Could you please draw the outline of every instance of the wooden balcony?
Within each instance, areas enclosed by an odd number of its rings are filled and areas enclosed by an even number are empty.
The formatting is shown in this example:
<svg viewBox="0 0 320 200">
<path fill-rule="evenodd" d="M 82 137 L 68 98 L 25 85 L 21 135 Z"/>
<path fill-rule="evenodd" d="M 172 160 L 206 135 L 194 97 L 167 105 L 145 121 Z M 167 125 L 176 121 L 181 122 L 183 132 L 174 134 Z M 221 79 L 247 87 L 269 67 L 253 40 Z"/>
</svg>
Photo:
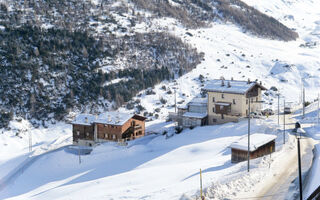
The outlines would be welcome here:
<svg viewBox="0 0 320 200">
<path fill-rule="evenodd" d="M 231 103 L 225 102 L 216 102 L 215 105 L 215 113 L 220 114 L 227 114 L 231 113 Z"/>
</svg>

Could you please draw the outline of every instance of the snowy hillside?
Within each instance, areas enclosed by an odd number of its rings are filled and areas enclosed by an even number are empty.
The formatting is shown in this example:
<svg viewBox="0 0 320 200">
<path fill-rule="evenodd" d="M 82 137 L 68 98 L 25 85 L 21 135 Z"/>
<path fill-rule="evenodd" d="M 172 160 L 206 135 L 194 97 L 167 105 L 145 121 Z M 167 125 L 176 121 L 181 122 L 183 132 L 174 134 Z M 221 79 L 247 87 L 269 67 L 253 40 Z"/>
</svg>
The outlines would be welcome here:
<svg viewBox="0 0 320 200">
<path fill-rule="evenodd" d="M 135 88 L 137 95 L 119 110 L 124 112 L 139 113 L 148 117 L 147 129 L 160 133 L 130 142 L 128 148 L 112 143 L 103 144 L 94 149 L 90 155 L 82 156 L 82 164 L 78 165 L 78 156 L 62 149 L 36 157 L 43 152 L 71 144 L 71 125 L 62 123 L 53 124 L 45 122 L 40 128 L 35 128 L 25 120 L 13 121 L 9 124 L 10 129 L 0 129 L 0 172 L 0 199 L 146 199 L 193 199 L 199 196 L 199 168 L 203 170 L 204 189 L 212 199 L 233 198 L 242 193 L 249 192 L 252 187 L 260 182 L 262 177 L 269 177 L 288 151 L 295 150 L 293 141 L 288 140 L 288 146 L 282 147 L 282 135 L 277 132 L 276 118 L 256 120 L 252 121 L 253 132 L 260 132 L 278 135 L 276 154 L 253 160 L 251 174 L 246 174 L 246 163 L 231 164 L 229 145 L 242 137 L 246 137 L 247 121 L 216 126 L 199 127 L 191 130 L 187 129 L 181 133 L 168 138 L 162 134 L 165 129 L 169 135 L 173 134 L 173 124 L 164 122 L 169 112 L 174 111 L 174 99 L 176 90 L 178 106 L 184 104 L 196 96 L 200 96 L 201 88 L 211 80 L 222 77 L 244 80 L 250 79 L 262 81 L 262 85 L 270 89 L 263 94 L 264 107 L 277 108 L 276 89 L 281 93 L 281 107 L 284 99 L 294 105 L 300 103 L 302 82 L 306 90 L 306 100 L 310 102 L 317 98 L 320 84 L 320 68 L 319 25 L 319 1 L 282 0 L 260 1 L 244 0 L 244 2 L 275 18 L 287 26 L 296 30 L 300 37 L 295 41 L 286 42 L 259 37 L 233 21 L 218 19 L 204 27 L 187 27 L 185 23 L 190 22 L 190 15 L 184 22 L 177 16 L 146 5 L 143 11 L 148 20 L 137 21 L 131 28 L 137 33 L 161 32 L 163 30 L 176 42 L 180 45 L 201 52 L 201 63 L 193 66 L 191 71 L 181 76 L 176 75 L 177 80 L 164 80 L 163 76 L 155 81 L 151 76 L 147 78 L 156 86 L 142 91 Z M 124 73 L 121 77 L 111 76 L 110 80 L 99 82 L 106 86 L 122 84 L 122 88 L 126 88 L 126 82 L 136 80 Z M 307 121 L 315 122 L 317 104 L 311 104 L 307 109 Z M 28 153 L 28 133 L 32 133 L 35 153 Z M 70 114 L 94 110 L 91 106 L 79 104 L 81 108 Z M 13 180 L 4 179 L 13 173 L 22 166 L 23 171 Z M 107 62 L 101 69 L 108 71 L 119 68 Z M 179 7 L 179 0 L 169 0 L 170 5 Z M 117 14 L 113 17 L 120 21 L 126 18 L 121 14 Z M 121 35 L 121 21 L 115 29 Z M 102 107 L 110 103 L 100 98 Z M 314 129 L 313 136 L 317 139 L 318 129 Z M 35 160 L 30 163 L 29 155 L 35 156 Z M 197 20 L 201 19 L 200 12 L 192 12 L 197 14 Z M 158 17 L 147 17 L 159 12 Z M 100 19 L 94 22 L 100 24 L 104 19 Z M 158 70 L 151 73 L 161 75 Z M 93 1 L 93 5 L 98 5 L 97 1 Z M 148 40 L 151 46 L 152 36 Z M 127 23 L 123 22 L 124 26 L 129 27 Z M 24 169 L 26 162 L 29 168 Z M 117 88 L 113 88 L 116 95 Z M 5 188 L 2 181 L 6 181 Z M 124 100 L 118 97 L 119 102 Z M 120 52 L 117 56 L 122 57 Z"/>
<path fill-rule="evenodd" d="M 251 185 L 259 182 L 262 177 L 268 173 L 270 162 L 274 159 L 279 159 L 286 150 L 282 148 L 282 141 L 281 134 L 278 135 L 276 152 L 272 157 L 268 156 L 264 158 L 254 160 L 251 165 L 252 171 L 251 175 L 246 174 L 246 162 L 231 164 L 230 144 L 242 137 L 246 137 L 247 121 L 242 121 L 237 124 L 231 123 L 225 125 L 201 127 L 185 131 L 168 139 L 162 135 L 152 135 L 130 142 L 128 147 L 122 147 L 111 143 L 107 143 L 95 148 L 90 155 L 82 156 L 82 164 L 78 165 L 78 156 L 62 150 L 42 156 L 17 179 L 4 189 L 0 194 L 0 198 L 19 199 L 67 199 L 72 198 L 83 199 L 178 199 L 182 196 L 192 196 L 198 192 L 199 168 L 203 169 L 204 187 L 209 187 L 213 182 L 216 188 L 220 188 L 213 193 L 218 197 L 234 196 L 233 191 L 245 191 L 244 184 Z M 254 120 L 252 131 L 277 135 L 276 126 L 271 120 L 268 121 L 269 125 L 263 120 Z M 169 134 L 174 130 L 168 127 Z M 233 189 L 226 189 L 226 184 Z"/>
</svg>

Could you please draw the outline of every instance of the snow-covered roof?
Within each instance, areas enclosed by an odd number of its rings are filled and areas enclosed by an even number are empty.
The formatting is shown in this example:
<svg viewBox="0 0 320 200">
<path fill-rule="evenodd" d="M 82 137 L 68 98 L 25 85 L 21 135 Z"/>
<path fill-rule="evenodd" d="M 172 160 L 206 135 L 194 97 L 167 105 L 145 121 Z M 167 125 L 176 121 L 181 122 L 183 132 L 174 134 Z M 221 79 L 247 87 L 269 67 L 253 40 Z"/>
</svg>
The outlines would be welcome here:
<svg viewBox="0 0 320 200">
<path fill-rule="evenodd" d="M 271 141 L 276 139 L 277 137 L 276 135 L 264 134 L 260 133 L 256 133 L 251 135 L 250 136 L 250 152 L 252 152 L 259 148 L 260 147 L 270 142 Z M 247 151 L 248 149 L 248 138 L 247 136 L 240 139 L 240 140 L 231 144 L 230 147 L 231 148 Z"/>
<path fill-rule="evenodd" d="M 207 116 L 207 113 L 197 113 L 191 112 L 187 112 L 183 114 L 183 117 L 187 117 L 192 118 L 202 119 Z"/>
<path fill-rule="evenodd" d="M 114 125 L 122 125 L 135 115 L 132 114 L 116 112 L 108 112 L 106 113 L 100 114 L 96 120 L 93 122 L 98 123 L 100 123 Z"/>
<path fill-rule="evenodd" d="M 72 124 L 85 125 L 90 125 L 94 123 L 99 123 L 113 125 L 122 125 L 135 115 L 133 114 L 124 113 L 116 112 L 106 112 L 108 113 L 103 113 L 98 116 L 97 115 L 87 114 L 81 114 L 76 117 L 74 121 L 72 121 Z"/>
<path fill-rule="evenodd" d="M 96 118 L 96 116 L 91 114 L 81 114 L 77 115 L 75 119 L 73 119 L 75 120 L 70 123 L 74 124 L 82 125 L 86 125 L 88 126 L 92 124 Z"/>
<path fill-rule="evenodd" d="M 196 97 L 192 99 L 188 104 L 189 105 L 195 105 L 200 106 L 207 105 L 207 98 L 202 98 Z"/>
<path fill-rule="evenodd" d="M 229 93 L 240 94 L 244 94 L 250 90 L 250 89 L 256 85 L 257 85 L 263 89 L 267 89 L 265 88 L 256 82 L 252 82 L 248 83 L 248 81 L 230 80 L 224 80 L 216 79 L 214 80 L 213 80 L 204 87 L 203 90 L 213 92 Z M 223 82 L 225 84 L 222 84 L 222 80 Z"/>
</svg>

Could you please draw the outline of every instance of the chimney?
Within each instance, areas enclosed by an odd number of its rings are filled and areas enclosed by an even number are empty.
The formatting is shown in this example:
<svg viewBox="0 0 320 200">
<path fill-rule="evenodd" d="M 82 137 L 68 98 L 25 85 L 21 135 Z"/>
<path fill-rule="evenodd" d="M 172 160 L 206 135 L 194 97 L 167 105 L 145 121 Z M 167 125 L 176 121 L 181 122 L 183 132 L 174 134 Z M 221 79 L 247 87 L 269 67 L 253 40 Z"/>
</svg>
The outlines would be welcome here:
<svg viewBox="0 0 320 200">
<path fill-rule="evenodd" d="M 222 76 L 221 75 L 220 80 L 224 80 L 226 79 Z"/>
<path fill-rule="evenodd" d="M 250 84 L 251 82 L 249 77 L 248 80 L 247 84 Z"/>
<path fill-rule="evenodd" d="M 230 88 L 231 86 L 230 81 L 228 81 L 228 86 L 226 87 Z"/>
<path fill-rule="evenodd" d="M 221 83 L 222 88 L 225 84 L 224 85 L 224 80 L 222 78 Z"/>
<path fill-rule="evenodd" d="M 233 78 L 233 77 L 231 77 L 231 81 L 235 80 Z"/>
<path fill-rule="evenodd" d="M 88 119 L 89 118 L 85 117 L 85 123 L 88 123 Z"/>
<path fill-rule="evenodd" d="M 262 85 L 262 81 L 260 81 L 260 85 Z"/>
</svg>

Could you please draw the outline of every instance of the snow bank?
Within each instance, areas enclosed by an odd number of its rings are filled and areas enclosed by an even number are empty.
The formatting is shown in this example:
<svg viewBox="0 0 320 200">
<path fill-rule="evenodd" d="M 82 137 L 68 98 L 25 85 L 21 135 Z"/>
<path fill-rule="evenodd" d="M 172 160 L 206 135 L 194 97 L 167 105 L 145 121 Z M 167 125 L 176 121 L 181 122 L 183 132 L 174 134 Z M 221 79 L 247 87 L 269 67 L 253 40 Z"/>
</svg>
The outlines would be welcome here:
<svg viewBox="0 0 320 200">
<path fill-rule="evenodd" d="M 320 185 L 320 178 L 319 180 L 320 174 L 320 170 L 319 172 L 320 166 L 320 143 L 314 146 L 314 155 L 313 164 L 311 170 L 308 175 L 309 180 L 308 181 L 306 186 L 304 190 L 304 197 L 306 198 L 310 196 Z"/>
</svg>

